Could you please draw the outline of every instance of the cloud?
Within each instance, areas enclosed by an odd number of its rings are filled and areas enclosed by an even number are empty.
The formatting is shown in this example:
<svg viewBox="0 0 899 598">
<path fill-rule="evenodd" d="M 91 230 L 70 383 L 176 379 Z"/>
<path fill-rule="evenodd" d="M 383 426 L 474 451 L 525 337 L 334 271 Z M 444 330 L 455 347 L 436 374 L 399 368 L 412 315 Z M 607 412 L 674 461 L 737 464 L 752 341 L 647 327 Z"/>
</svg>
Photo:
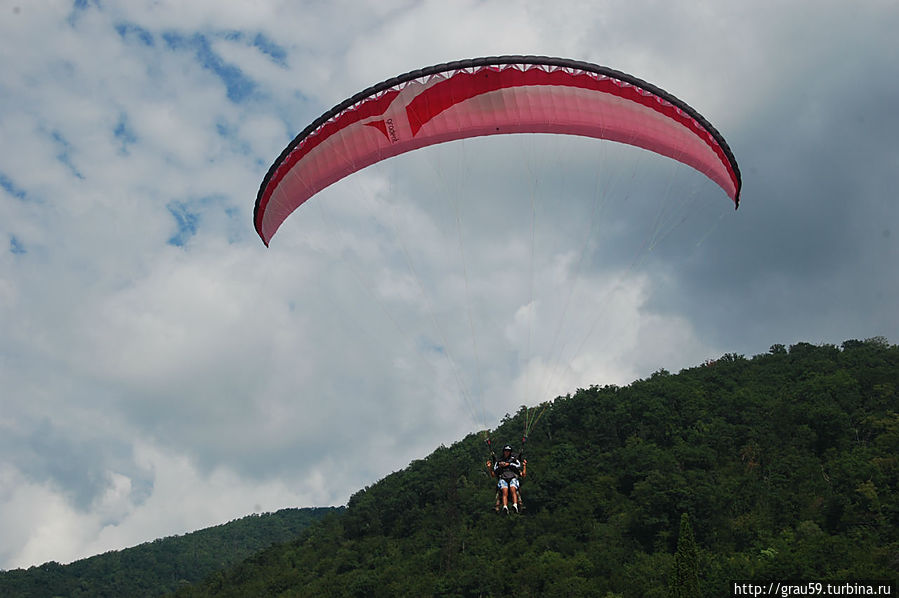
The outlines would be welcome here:
<svg viewBox="0 0 899 598">
<path fill-rule="evenodd" d="M 223 468 L 203 474 L 197 471 L 188 459 L 138 442 L 135 448 L 136 461 L 142 470 L 151 472 L 153 484 L 150 492 L 134 491 L 141 482 L 113 469 L 104 471 L 104 490 L 96 496 L 88 508 L 79 508 L 71 503 L 57 485 L 36 482 L 23 473 L 7 467 L 0 468 L 4 491 L 0 521 L 3 525 L 5 541 L 0 555 L 6 568 L 23 567 L 52 560 L 66 562 L 106 551 L 111 547 L 131 546 L 153 538 L 185 533 L 241 517 L 250 512 L 273 511 L 287 504 L 323 505 L 328 493 L 323 492 L 325 472 L 307 476 L 303 485 L 286 484 L 275 480 L 263 482 L 245 480 Z"/>
<path fill-rule="evenodd" d="M 678 304 L 700 328 L 704 336 L 744 339 L 746 350 L 756 350 L 774 335 L 783 334 L 786 343 L 802 338 L 817 343 L 896 332 L 896 320 L 885 299 L 896 290 L 895 277 L 875 275 L 899 250 L 881 224 L 895 219 L 895 204 L 888 205 L 888 165 L 899 159 L 888 137 L 899 131 L 899 122 L 886 105 L 898 99 L 899 87 L 881 76 L 897 55 L 897 45 L 888 41 L 887 27 L 895 26 L 899 13 L 892 9 L 874 16 L 875 5 L 867 5 L 858 18 L 840 25 L 841 43 L 831 44 L 824 38 L 837 27 L 838 12 L 825 11 L 797 21 L 792 28 L 782 20 L 764 34 L 771 46 L 791 49 L 782 69 L 777 69 L 779 89 L 757 99 L 735 150 L 741 158 L 745 184 L 743 205 L 732 221 L 728 242 L 719 244 L 719 252 L 706 253 L 683 271 L 683 300 Z M 690 308 L 690 292 L 720 296 L 717 306 L 702 306 L 703 315 Z M 797 35 L 808 41 L 798 47 L 788 45 Z M 749 330 L 744 322 L 765 323 Z"/>
</svg>

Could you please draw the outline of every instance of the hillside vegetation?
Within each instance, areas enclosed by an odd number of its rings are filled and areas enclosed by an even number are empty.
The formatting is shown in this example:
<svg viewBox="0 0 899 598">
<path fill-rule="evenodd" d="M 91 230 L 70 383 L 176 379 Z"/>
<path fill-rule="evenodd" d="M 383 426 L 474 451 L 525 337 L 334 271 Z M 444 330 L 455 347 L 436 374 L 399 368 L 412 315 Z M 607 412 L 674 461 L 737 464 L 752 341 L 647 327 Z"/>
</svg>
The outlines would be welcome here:
<svg viewBox="0 0 899 598">
<path fill-rule="evenodd" d="M 183 585 L 198 581 L 216 571 L 238 562 L 274 543 L 286 542 L 299 536 L 304 529 L 334 508 L 312 508 L 308 509 L 286 509 L 275 512 L 248 516 L 228 523 L 187 534 L 160 539 L 123 550 L 109 552 L 65 565 L 53 562 L 30 568 L 0 572 L 0 597 L 11 598 L 62 596 L 69 597 L 147 597 L 164 595 Z"/>
<path fill-rule="evenodd" d="M 181 589 L 177 596 L 534 596 L 656 597 L 682 594 L 728 596 L 730 579 L 896 579 L 899 574 L 899 348 L 877 338 L 822 346 L 801 343 L 750 358 L 732 354 L 675 375 L 663 370 L 627 386 L 593 386 L 550 403 L 527 443 L 528 475 L 523 486 L 527 509 L 520 517 L 493 514 L 494 485 L 484 472 L 486 449 L 482 436 L 473 435 L 437 451 L 353 495 L 345 512 L 327 516 L 297 541 L 267 549 L 235 567 L 209 577 L 203 584 Z M 524 408 L 491 433 L 495 445 L 521 438 Z"/>
</svg>

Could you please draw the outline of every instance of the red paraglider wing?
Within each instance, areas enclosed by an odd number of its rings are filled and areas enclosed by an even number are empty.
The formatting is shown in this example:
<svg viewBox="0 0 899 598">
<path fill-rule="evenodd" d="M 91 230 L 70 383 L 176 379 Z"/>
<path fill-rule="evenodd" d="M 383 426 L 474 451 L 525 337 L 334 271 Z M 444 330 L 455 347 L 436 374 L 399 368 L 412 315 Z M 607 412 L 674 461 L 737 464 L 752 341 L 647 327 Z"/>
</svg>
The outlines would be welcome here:
<svg viewBox="0 0 899 598">
<path fill-rule="evenodd" d="M 592 64 L 548 57 L 508 56 L 461 61 L 414 71 L 369 88 L 328 111 L 298 135 L 269 170 L 258 193 L 254 217 L 256 230 L 266 245 L 289 214 L 316 193 L 344 177 L 381 160 L 428 145 L 477 136 L 518 133 L 550 133 L 580 135 L 634 145 L 672 158 L 698 170 L 719 185 L 738 207 L 741 183 L 740 172 L 732 153 L 721 135 L 699 113 L 665 91 L 628 75 Z"/>
</svg>

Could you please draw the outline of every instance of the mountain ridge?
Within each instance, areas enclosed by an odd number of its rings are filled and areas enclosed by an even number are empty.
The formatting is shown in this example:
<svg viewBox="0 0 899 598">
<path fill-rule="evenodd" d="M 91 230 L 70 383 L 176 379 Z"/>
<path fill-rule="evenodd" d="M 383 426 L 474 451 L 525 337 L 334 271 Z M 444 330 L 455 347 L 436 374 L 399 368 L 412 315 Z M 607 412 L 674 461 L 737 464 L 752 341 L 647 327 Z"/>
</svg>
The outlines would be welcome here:
<svg viewBox="0 0 899 598">
<path fill-rule="evenodd" d="M 0 571 L 0 594 L 6 598 L 57 596 L 127 596 L 131 597 L 158 596 L 173 591 L 182 585 L 199 581 L 215 571 L 240 561 L 272 544 L 289 540 L 299 535 L 307 526 L 329 513 L 340 509 L 332 507 L 282 509 L 269 513 L 252 514 L 229 522 L 183 534 L 154 539 L 129 548 L 109 551 L 63 565 L 53 561 L 23 569 Z"/>
</svg>

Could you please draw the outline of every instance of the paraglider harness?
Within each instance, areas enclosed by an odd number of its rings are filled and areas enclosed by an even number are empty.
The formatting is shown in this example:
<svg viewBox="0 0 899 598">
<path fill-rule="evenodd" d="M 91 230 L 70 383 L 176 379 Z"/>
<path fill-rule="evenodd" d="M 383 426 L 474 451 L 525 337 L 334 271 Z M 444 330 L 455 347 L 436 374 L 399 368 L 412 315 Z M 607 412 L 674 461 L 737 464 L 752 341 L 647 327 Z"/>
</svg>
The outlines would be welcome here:
<svg viewBox="0 0 899 598">
<path fill-rule="evenodd" d="M 511 456 L 518 459 L 521 464 L 521 471 L 514 476 L 516 478 L 524 478 L 527 474 L 527 462 L 524 455 L 524 448 L 527 440 L 527 436 L 522 436 L 521 449 L 517 455 L 513 452 Z M 488 473 L 493 479 L 498 477 L 495 468 L 497 462 L 497 458 L 492 447 L 491 439 L 488 436 L 485 441 L 487 445 L 490 455 Z M 497 486 L 495 496 L 495 512 L 500 513 L 501 497 L 501 492 Z M 518 503 L 518 507 L 520 511 L 524 511 L 524 504 L 520 484 L 517 489 Z"/>
</svg>

